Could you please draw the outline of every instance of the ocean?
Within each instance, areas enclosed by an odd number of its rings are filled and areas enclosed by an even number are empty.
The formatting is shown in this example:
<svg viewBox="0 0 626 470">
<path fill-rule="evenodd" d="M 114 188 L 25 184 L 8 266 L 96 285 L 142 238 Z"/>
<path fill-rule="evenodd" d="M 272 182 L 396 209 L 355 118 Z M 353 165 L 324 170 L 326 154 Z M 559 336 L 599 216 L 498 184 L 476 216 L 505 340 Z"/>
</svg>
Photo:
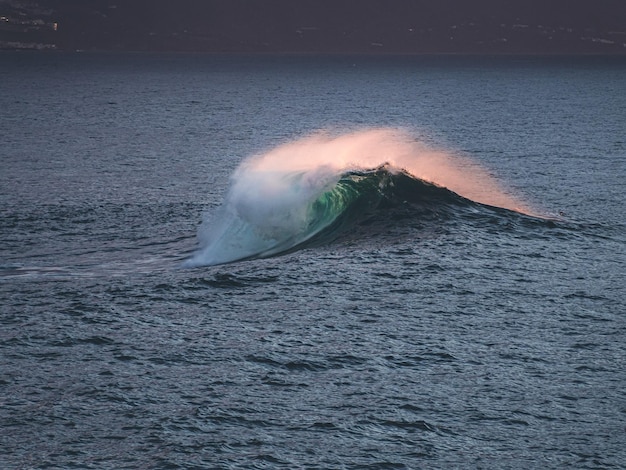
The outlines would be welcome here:
<svg viewBox="0 0 626 470">
<path fill-rule="evenodd" d="M 0 467 L 6 469 L 55 468 L 237 469 L 626 468 L 626 60 L 608 57 L 499 57 L 235 56 L 4 52 L 0 53 Z"/>
</svg>

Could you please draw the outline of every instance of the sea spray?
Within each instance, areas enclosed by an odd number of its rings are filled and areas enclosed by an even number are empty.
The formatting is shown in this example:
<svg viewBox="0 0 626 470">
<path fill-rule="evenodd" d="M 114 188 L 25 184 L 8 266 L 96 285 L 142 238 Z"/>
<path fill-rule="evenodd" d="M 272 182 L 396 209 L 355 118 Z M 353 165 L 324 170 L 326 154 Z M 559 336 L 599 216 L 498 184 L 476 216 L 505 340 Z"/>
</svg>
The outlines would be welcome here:
<svg viewBox="0 0 626 470">
<path fill-rule="evenodd" d="M 449 189 L 467 198 L 480 203 L 525 212 L 530 211 L 523 203 L 505 192 L 501 186 L 484 168 L 468 157 L 433 149 L 418 141 L 407 130 L 388 128 L 375 128 L 340 134 L 325 131 L 321 131 L 297 140 L 279 146 L 265 153 L 254 156 L 239 167 L 234 176 L 235 183 L 249 172 L 260 174 L 264 172 L 288 173 L 299 172 L 310 172 L 314 174 L 322 168 L 332 169 L 337 172 L 371 169 L 386 163 L 393 167 L 406 170 L 416 177 Z"/>
<path fill-rule="evenodd" d="M 190 266 L 218 264 L 249 258 L 274 255 L 290 249 L 309 239 L 334 222 L 353 200 L 341 198 L 330 205 L 319 203 L 324 194 L 336 195 L 332 191 L 343 176 L 350 172 L 369 171 L 384 166 L 387 172 L 405 172 L 416 178 L 450 190 L 474 202 L 524 212 L 529 212 L 520 202 L 505 192 L 488 172 L 469 158 L 435 150 L 414 139 L 407 131 L 387 128 L 377 128 L 344 133 L 321 131 L 274 148 L 245 160 L 233 174 L 230 189 L 223 204 L 216 214 L 202 224 L 199 235 L 200 249 L 186 265 Z"/>
</svg>

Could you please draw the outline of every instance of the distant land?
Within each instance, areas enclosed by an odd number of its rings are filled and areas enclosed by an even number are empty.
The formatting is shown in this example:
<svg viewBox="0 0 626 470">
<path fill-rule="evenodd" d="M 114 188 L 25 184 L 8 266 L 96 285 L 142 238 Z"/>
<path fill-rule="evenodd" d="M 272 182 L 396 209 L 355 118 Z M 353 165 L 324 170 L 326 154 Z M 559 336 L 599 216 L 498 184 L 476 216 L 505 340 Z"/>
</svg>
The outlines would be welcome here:
<svg viewBox="0 0 626 470">
<path fill-rule="evenodd" d="M 626 0 L 0 0 L 0 49 L 29 49 L 75 51 L 118 51 L 293 54 L 593 54 L 626 55 Z"/>
</svg>

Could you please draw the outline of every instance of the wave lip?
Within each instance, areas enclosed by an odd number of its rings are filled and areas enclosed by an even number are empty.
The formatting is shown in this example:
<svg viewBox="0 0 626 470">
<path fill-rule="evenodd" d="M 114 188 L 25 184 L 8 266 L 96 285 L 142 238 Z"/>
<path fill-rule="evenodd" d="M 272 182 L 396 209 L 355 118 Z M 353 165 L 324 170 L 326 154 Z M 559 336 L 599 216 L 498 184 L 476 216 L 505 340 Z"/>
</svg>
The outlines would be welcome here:
<svg viewBox="0 0 626 470">
<path fill-rule="evenodd" d="M 223 204 L 210 220 L 206 220 L 199 229 L 200 248 L 184 266 L 216 265 L 248 259 L 274 256 L 307 246 L 325 244 L 385 209 L 405 204 L 439 206 L 462 205 L 479 203 L 512 209 L 519 204 L 497 188 L 496 184 L 484 171 L 462 160 L 456 161 L 449 155 L 428 150 L 398 130 L 376 129 L 335 136 L 318 134 L 277 147 L 269 152 L 244 161 L 233 175 L 231 187 Z M 478 192 L 471 192 L 472 186 L 479 185 Z"/>
</svg>

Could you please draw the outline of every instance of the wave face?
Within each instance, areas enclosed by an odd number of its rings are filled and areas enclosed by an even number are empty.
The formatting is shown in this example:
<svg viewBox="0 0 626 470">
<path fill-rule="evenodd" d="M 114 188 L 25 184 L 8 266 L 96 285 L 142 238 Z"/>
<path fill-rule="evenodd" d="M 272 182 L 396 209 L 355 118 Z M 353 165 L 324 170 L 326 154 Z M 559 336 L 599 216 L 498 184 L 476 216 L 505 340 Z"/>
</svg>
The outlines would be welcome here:
<svg viewBox="0 0 626 470">
<path fill-rule="evenodd" d="M 214 265 L 249 259 L 273 256 L 312 246 L 329 243 L 342 235 L 352 231 L 366 220 L 389 219 L 389 214 L 400 208 L 414 217 L 420 217 L 426 209 L 440 212 L 451 207 L 488 205 L 523 211 L 521 204 L 502 191 L 486 172 L 470 161 L 428 149 L 399 130 L 376 129 L 334 136 L 320 133 L 282 146 L 247 160 L 236 170 L 225 202 L 211 218 L 203 223 L 199 230 L 200 248 L 185 266 Z"/>
</svg>

